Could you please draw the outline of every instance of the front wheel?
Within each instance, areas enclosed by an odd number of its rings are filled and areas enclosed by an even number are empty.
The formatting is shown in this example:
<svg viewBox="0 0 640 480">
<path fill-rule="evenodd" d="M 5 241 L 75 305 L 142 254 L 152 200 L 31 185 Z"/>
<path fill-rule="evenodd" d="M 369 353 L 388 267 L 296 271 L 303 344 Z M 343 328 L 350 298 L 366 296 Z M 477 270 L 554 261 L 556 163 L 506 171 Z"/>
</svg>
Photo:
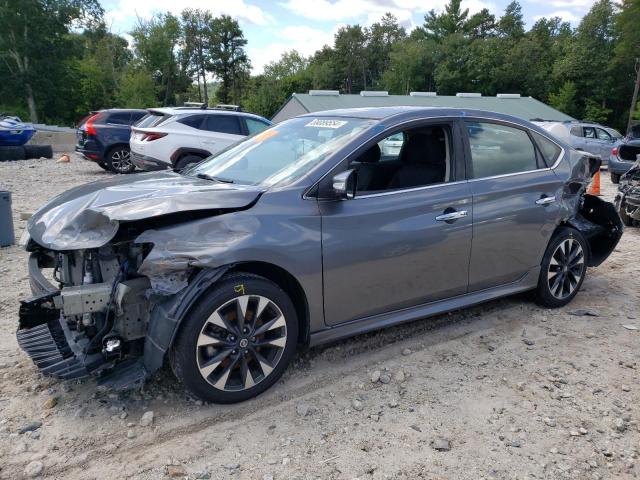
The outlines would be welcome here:
<svg viewBox="0 0 640 480">
<path fill-rule="evenodd" d="M 258 395 L 274 384 L 283 373 L 295 352 L 298 334 L 298 322 L 294 306 L 287 294 L 274 283 L 262 277 L 249 274 L 233 274 L 224 278 L 202 296 L 184 320 L 172 349 L 170 358 L 174 373 L 190 392 L 203 400 L 218 403 L 233 403 L 243 401 Z"/>
<path fill-rule="evenodd" d="M 577 294 L 584 280 L 586 273 L 588 248 L 585 239 L 579 231 L 569 227 L 563 227 L 551 239 L 543 258 L 539 280 L 536 292 L 536 301 L 539 305 L 550 308 L 557 308 L 568 304 Z"/>
</svg>

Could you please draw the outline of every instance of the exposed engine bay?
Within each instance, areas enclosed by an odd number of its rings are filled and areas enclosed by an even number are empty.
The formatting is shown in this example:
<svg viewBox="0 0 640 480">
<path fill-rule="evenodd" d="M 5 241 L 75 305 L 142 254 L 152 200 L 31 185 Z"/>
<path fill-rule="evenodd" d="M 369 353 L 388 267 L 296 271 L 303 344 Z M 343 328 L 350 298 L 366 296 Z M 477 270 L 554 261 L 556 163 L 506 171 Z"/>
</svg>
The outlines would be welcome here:
<svg viewBox="0 0 640 480">
<path fill-rule="evenodd" d="M 141 355 L 149 320 L 150 304 L 148 293 L 150 284 L 148 279 L 135 273 L 143 260 L 145 247 L 127 241 L 99 248 L 66 252 L 53 252 L 41 249 L 33 253 L 31 261 L 35 263 L 40 276 L 32 275 L 32 281 L 39 281 L 36 291 L 46 289 L 46 293 L 22 302 L 20 310 L 18 341 L 21 347 L 30 354 L 38 366 L 45 373 L 65 378 L 77 378 L 110 367 L 117 361 L 129 356 Z M 55 288 L 43 275 L 41 269 L 50 269 L 53 279 L 60 288 Z"/>
</svg>

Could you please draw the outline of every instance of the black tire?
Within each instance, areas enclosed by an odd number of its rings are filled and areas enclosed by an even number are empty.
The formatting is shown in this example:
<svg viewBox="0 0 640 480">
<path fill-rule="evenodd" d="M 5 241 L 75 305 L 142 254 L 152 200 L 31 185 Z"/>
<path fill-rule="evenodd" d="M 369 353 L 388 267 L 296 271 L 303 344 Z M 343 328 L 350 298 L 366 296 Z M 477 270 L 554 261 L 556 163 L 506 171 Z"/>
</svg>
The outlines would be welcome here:
<svg viewBox="0 0 640 480">
<path fill-rule="evenodd" d="M 561 227 L 553 236 L 549 243 L 543 259 L 537 288 L 535 292 L 535 300 L 539 305 L 549 308 L 557 308 L 567 305 L 576 295 L 580 289 L 586 275 L 588 256 L 589 252 L 587 243 L 582 234 L 575 229 L 568 227 Z M 577 244 L 581 249 L 581 260 L 577 254 L 575 259 L 571 260 L 572 255 L 579 250 L 571 249 Z M 567 256 L 564 248 L 570 246 L 572 247 Z M 562 265 L 564 257 L 568 260 L 568 266 Z M 574 267 L 569 266 L 575 261 Z M 558 254 L 558 248 L 562 250 Z"/>
<path fill-rule="evenodd" d="M 24 147 L 26 159 L 32 159 L 45 158 L 52 159 L 53 155 L 52 145 L 25 145 Z"/>
<path fill-rule="evenodd" d="M 201 296 L 183 321 L 169 356 L 172 368 L 179 381 L 195 396 L 205 401 L 217 403 L 234 403 L 247 400 L 261 393 L 273 385 L 282 375 L 296 350 L 298 334 L 298 321 L 294 306 L 287 294 L 274 283 L 262 277 L 252 274 L 236 273 L 224 277 Z M 239 299 L 249 298 L 244 308 L 245 314 L 242 324 L 247 326 L 245 333 L 238 329 L 238 311 L 243 311 Z M 207 344 L 198 346 L 199 338 L 204 339 Z M 218 327 L 215 322 L 224 322 L 225 328 Z M 265 306 L 255 315 L 260 307 L 263 298 Z M 259 333 L 261 328 L 267 329 L 263 334 Z M 239 336 L 233 337 L 235 331 Z"/>
<path fill-rule="evenodd" d="M 201 162 L 203 159 L 202 157 L 195 155 L 185 155 L 176 162 L 175 167 L 176 170 L 181 170 L 193 164 Z"/>
<path fill-rule="evenodd" d="M 25 151 L 23 146 L 0 146 L 0 161 L 25 160 Z"/>
<path fill-rule="evenodd" d="M 620 178 L 621 176 L 622 175 L 611 172 L 610 175 L 611 180 L 613 184 L 619 184 Z"/>
<path fill-rule="evenodd" d="M 105 161 L 110 171 L 120 174 L 129 174 L 135 172 L 135 166 L 130 160 L 130 150 L 128 145 L 119 145 L 111 148 L 107 153 Z"/>
<path fill-rule="evenodd" d="M 100 162 L 96 162 L 98 166 L 100 166 L 103 170 L 110 171 L 111 171 L 111 169 L 108 164 L 102 161 L 98 161 Z"/>
</svg>

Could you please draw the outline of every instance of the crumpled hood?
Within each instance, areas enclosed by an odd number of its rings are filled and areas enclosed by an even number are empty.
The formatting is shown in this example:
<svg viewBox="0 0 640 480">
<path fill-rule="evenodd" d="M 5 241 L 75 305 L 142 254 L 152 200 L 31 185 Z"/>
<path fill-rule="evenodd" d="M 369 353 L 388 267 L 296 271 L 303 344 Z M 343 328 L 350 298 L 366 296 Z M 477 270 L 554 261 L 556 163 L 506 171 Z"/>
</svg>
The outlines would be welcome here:
<svg viewBox="0 0 640 480">
<path fill-rule="evenodd" d="M 69 190 L 54 198 L 40 208 L 29 220 L 27 228 L 32 239 L 40 245 L 55 250 L 70 250 L 82 248 L 96 248 L 104 245 L 114 237 L 121 221 L 135 221 L 175 213 L 201 210 L 236 209 L 247 207 L 264 191 L 259 187 L 222 183 L 168 172 L 140 174 L 112 178 L 83 185 Z"/>
</svg>

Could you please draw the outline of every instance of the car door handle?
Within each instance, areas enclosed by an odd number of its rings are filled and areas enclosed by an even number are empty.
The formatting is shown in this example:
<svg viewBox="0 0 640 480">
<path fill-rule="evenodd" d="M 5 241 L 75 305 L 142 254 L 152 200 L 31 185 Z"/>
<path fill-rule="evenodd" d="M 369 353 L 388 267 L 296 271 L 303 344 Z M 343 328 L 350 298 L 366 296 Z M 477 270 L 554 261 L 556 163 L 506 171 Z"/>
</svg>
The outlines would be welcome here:
<svg viewBox="0 0 640 480">
<path fill-rule="evenodd" d="M 557 197 L 553 196 L 546 196 L 534 201 L 538 205 L 545 206 L 555 202 Z"/>
<path fill-rule="evenodd" d="M 467 211 L 454 211 L 452 212 L 444 213 L 435 217 L 436 221 L 446 221 L 444 222 L 459 220 L 457 219 L 463 218 L 467 216 Z"/>
</svg>

